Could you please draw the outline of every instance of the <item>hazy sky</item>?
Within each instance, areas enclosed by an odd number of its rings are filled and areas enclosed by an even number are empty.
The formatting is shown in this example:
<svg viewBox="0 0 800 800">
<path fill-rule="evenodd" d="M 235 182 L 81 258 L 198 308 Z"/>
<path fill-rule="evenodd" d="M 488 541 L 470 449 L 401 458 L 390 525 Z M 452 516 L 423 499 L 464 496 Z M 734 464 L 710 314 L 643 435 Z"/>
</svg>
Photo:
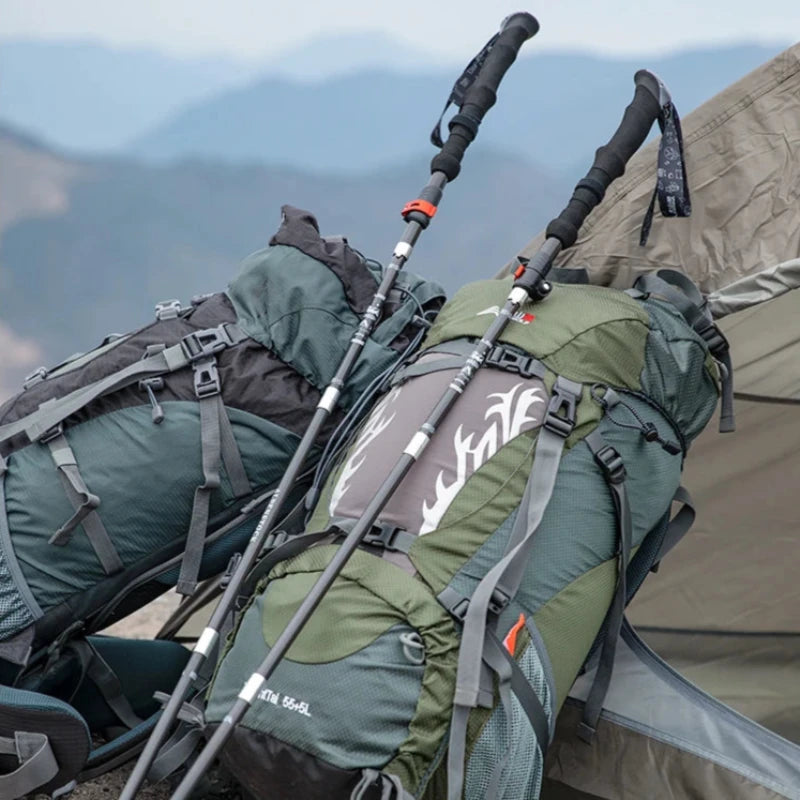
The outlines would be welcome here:
<svg viewBox="0 0 800 800">
<path fill-rule="evenodd" d="M 395 0 L 0 0 L 0 37 L 91 38 L 118 45 L 147 45 L 176 54 L 224 53 L 248 59 L 267 56 L 312 37 L 339 31 L 381 29 L 444 57 L 465 56 L 479 47 L 507 13 L 519 10 L 524 0 L 429 0 L 425 2 L 399 2 Z M 800 39 L 800 2 L 796 0 L 634 0 L 527 0 L 528 9 L 539 19 L 542 27 L 535 45 L 542 49 L 573 48 L 611 53 L 663 52 L 693 45 L 726 41 L 796 41 Z"/>
</svg>

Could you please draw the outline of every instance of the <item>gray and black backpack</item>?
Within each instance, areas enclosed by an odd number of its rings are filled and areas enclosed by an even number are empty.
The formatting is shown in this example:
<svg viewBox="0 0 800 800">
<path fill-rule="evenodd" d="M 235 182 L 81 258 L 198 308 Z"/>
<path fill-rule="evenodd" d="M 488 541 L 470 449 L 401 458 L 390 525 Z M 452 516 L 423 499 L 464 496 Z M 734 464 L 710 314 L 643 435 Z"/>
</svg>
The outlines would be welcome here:
<svg viewBox="0 0 800 800">
<path fill-rule="evenodd" d="M 0 798 L 15 797 L 40 785 L 49 791 L 68 783 L 90 757 L 92 731 L 124 728 L 126 741 L 148 734 L 138 724 L 157 710 L 152 691 L 170 691 L 185 662 L 186 650 L 173 642 L 119 642 L 90 636 L 171 588 L 190 596 L 199 582 L 220 573 L 246 543 L 272 490 L 277 484 L 379 283 L 382 267 L 364 258 L 340 237 L 321 238 L 315 218 L 286 205 L 281 226 L 267 248 L 250 256 L 226 292 L 197 297 L 187 308 L 174 301 L 157 306 L 157 320 L 131 334 L 109 337 L 100 347 L 30 376 L 23 390 L 0 409 Z M 365 347 L 320 443 L 348 416 L 366 408 L 365 398 L 414 346 L 444 300 L 442 288 L 404 272 L 386 304 L 384 316 Z M 318 448 L 294 494 L 297 501 L 306 493 Z M 65 735 L 72 755 L 63 754 Z M 158 670 L 135 668 L 158 663 Z"/>
<path fill-rule="evenodd" d="M 689 500 L 679 483 L 688 446 L 710 420 L 721 391 L 717 358 L 727 362 L 726 348 L 695 289 L 673 273 L 645 279 L 634 293 L 587 285 L 556 284 L 547 300 L 517 314 L 381 513 L 380 518 L 340 574 L 228 740 L 221 758 L 254 797 L 314 800 L 534 800 L 539 796 L 544 758 L 558 711 L 589 655 L 598 675 L 576 735 L 591 738 L 602 704 L 625 605 L 661 554 L 687 526 L 689 510 L 671 519 L 672 502 Z M 467 285 L 444 306 L 418 354 L 397 373 L 328 480 L 303 536 L 288 539 L 258 566 L 264 576 L 228 642 L 209 693 L 205 715 L 206 733 L 214 731 L 355 523 L 409 441 L 444 392 L 508 296 L 511 278 Z"/>
</svg>

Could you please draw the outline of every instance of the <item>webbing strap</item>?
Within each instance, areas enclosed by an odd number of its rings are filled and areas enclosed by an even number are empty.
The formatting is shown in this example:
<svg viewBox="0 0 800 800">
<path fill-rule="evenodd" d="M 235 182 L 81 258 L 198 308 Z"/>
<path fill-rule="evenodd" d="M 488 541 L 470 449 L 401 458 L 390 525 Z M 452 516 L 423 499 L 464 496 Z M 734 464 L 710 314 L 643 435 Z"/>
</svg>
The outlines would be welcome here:
<svg viewBox="0 0 800 800">
<path fill-rule="evenodd" d="M 190 522 L 176 591 L 185 596 L 193 594 L 197 586 L 208 523 L 210 499 L 211 493 L 220 487 L 221 440 L 220 413 L 221 397 L 217 394 L 199 398 L 202 466 L 204 481 L 195 491 Z"/>
<path fill-rule="evenodd" d="M 124 692 L 118 677 L 110 666 L 91 643 L 85 639 L 77 639 L 70 642 L 67 648 L 76 654 L 81 666 L 81 672 L 92 681 L 109 707 L 123 725 L 130 729 L 137 727 L 143 721 L 135 712 Z"/>
<path fill-rule="evenodd" d="M 64 546 L 70 541 L 77 526 L 82 525 L 88 539 L 105 573 L 111 575 L 123 569 L 123 564 L 97 511 L 100 501 L 98 496 L 90 492 L 79 470 L 75 455 L 64 434 L 60 433 L 46 441 L 66 494 L 76 512 L 49 538 L 49 544 Z"/>
<path fill-rule="evenodd" d="M 516 592 L 534 541 L 534 537 L 552 495 L 566 438 L 574 425 L 574 408 L 581 395 L 582 385 L 558 376 L 551 400 L 551 409 L 560 408 L 563 402 L 572 410 L 571 419 L 559 417 L 551 422 L 550 414 L 539 432 L 535 448 L 533 464 L 524 496 L 528 502 L 525 514 L 526 524 L 524 534 L 487 573 L 473 593 L 466 611 L 459 654 L 453 720 L 451 727 L 448 762 L 448 800 L 460 800 L 463 786 L 463 758 L 465 747 L 466 726 L 460 724 L 468 715 L 470 709 L 478 706 L 491 707 L 494 698 L 481 687 L 481 672 L 490 604 L 496 601 L 496 591 L 505 580 L 506 591 Z M 511 601 L 514 594 L 505 594 L 505 602 Z"/>
<path fill-rule="evenodd" d="M 615 471 L 607 467 L 612 463 L 621 464 L 620 456 L 603 438 L 596 429 L 584 439 L 587 445 L 603 470 L 614 504 L 619 534 L 618 573 L 615 594 L 607 616 L 606 634 L 602 646 L 595 677 L 584 707 L 583 718 L 578 727 L 578 735 L 583 741 L 590 742 L 595 732 L 612 676 L 616 648 L 622 624 L 627 596 L 626 575 L 632 543 L 632 523 L 625 481 L 624 469 Z"/>
<path fill-rule="evenodd" d="M 252 493 L 252 487 L 246 473 L 240 452 L 234 436 L 232 426 L 223 402 L 219 399 L 218 405 L 219 411 L 219 420 L 221 440 L 221 456 L 233 493 L 236 498 L 244 497 Z"/>
<path fill-rule="evenodd" d="M 690 529 L 696 517 L 696 513 L 692 497 L 685 487 L 680 486 L 676 491 L 673 497 L 673 502 L 681 503 L 682 507 L 668 524 L 660 547 L 653 560 L 653 564 L 657 565 L 680 541 Z"/>
<path fill-rule="evenodd" d="M 7 755 L 15 755 L 20 763 L 19 767 L 10 773 L 0 775 L 0 798 L 21 798 L 30 794 L 53 779 L 57 775 L 59 768 L 48 737 L 44 733 L 16 731 L 13 738 L 0 736 L 0 753 Z"/>
<path fill-rule="evenodd" d="M 733 404 L 733 367 L 727 341 L 713 320 L 705 299 L 696 286 L 687 276 L 677 270 L 663 269 L 656 272 L 643 275 L 636 281 L 634 288 L 647 293 L 652 293 L 663 297 L 679 311 L 686 321 L 706 343 L 711 353 L 721 364 L 722 379 L 721 408 L 719 428 L 720 432 L 731 432 L 735 430 L 735 418 Z"/>
<path fill-rule="evenodd" d="M 77 389 L 63 397 L 43 405 L 36 411 L 20 419 L 0 427 L 0 442 L 4 442 L 16 435 L 24 432 L 31 442 L 37 441 L 69 417 L 99 397 L 127 386 L 141 379 L 175 371 L 184 367 L 203 355 L 203 350 L 188 342 L 203 341 L 203 334 L 216 335 L 216 340 L 208 349 L 217 352 L 224 347 L 234 345 L 249 338 L 236 324 L 226 323 L 217 328 L 192 333 L 179 343 L 131 364 L 119 371 L 89 385 Z"/>
<path fill-rule="evenodd" d="M 493 631 L 487 630 L 484 658 L 494 669 L 499 658 L 507 662 L 511 670 L 511 689 L 518 700 L 531 725 L 543 756 L 546 752 L 550 741 L 551 729 L 544 707 L 529 680 L 511 653 L 506 649 Z"/>
<path fill-rule="evenodd" d="M 550 737 L 550 725 L 543 707 L 535 691 L 512 654 L 506 649 L 493 632 L 488 630 L 485 642 L 484 658 L 498 676 L 499 696 L 506 719 L 508 732 L 507 739 L 510 743 L 514 739 L 511 693 L 515 695 L 529 721 L 544 759 Z M 495 764 L 485 796 L 486 800 L 492 800 L 499 796 L 500 782 L 511 752 L 510 747 Z"/>
<path fill-rule="evenodd" d="M 206 723 L 203 711 L 205 699 L 205 685 L 199 689 L 191 700 L 183 703 L 178 713 L 178 718 L 181 722 L 167 741 L 162 745 L 147 774 L 148 781 L 157 782 L 169 776 L 188 761 L 202 738 Z M 156 692 L 154 697 L 165 705 L 169 699 L 169 694 Z"/>
</svg>

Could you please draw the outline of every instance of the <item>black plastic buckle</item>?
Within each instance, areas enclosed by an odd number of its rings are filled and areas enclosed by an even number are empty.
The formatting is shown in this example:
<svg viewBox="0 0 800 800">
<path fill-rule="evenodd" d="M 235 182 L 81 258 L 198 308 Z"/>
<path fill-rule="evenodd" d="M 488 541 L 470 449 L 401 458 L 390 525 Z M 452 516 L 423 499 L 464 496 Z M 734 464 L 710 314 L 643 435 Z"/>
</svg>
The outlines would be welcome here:
<svg viewBox="0 0 800 800">
<path fill-rule="evenodd" d="M 500 615 L 508 605 L 510 601 L 509 596 L 500 589 L 496 587 L 491 596 L 488 606 L 489 613 L 496 615 Z M 470 603 L 470 598 L 460 598 L 455 601 L 447 610 L 457 621 L 462 622 L 465 620 Z"/>
<path fill-rule="evenodd" d="M 194 386 L 197 397 L 201 399 L 213 396 L 221 392 L 221 384 L 216 363 L 216 358 L 212 357 L 204 360 L 194 362 Z"/>
<path fill-rule="evenodd" d="M 623 460 L 617 450 L 610 445 L 606 445 L 594 455 L 596 461 L 604 472 L 607 481 L 612 484 L 617 485 L 623 482 L 627 475 Z"/>
<path fill-rule="evenodd" d="M 485 365 L 494 367 L 519 375 L 524 378 L 539 377 L 544 377 L 545 371 L 544 366 L 533 357 L 518 353 L 504 346 L 495 346 L 485 358 Z"/>
<path fill-rule="evenodd" d="M 725 336 L 715 323 L 706 320 L 705 326 L 696 325 L 695 330 L 705 342 L 710 352 L 713 356 L 721 356 L 728 352 L 730 348 L 729 342 Z"/>
<path fill-rule="evenodd" d="M 227 565 L 224 573 L 220 581 L 220 588 L 226 588 L 230 582 L 242 559 L 242 553 L 237 552 L 232 555 Z"/>
<path fill-rule="evenodd" d="M 550 401 L 544 423 L 544 427 L 563 438 L 567 438 L 573 431 L 575 427 L 577 397 L 570 392 L 562 392 L 556 384 Z M 561 411 L 565 412 L 562 417 Z"/>
<path fill-rule="evenodd" d="M 366 534 L 362 540 L 362 544 L 372 546 L 380 547 L 387 551 L 394 552 L 402 550 L 394 545 L 399 533 L 404 531 L 404 529 L 388 524 L 374 525 L 370 531 Z"/>
<path fill-rule="evenodd" d="M 191 363 L 214 355 L 234 343 L 233 342 L 224 325 L 219 327 L 192 332 L 182 338 L 181 342 L 184 352 Z"/>
</svg>

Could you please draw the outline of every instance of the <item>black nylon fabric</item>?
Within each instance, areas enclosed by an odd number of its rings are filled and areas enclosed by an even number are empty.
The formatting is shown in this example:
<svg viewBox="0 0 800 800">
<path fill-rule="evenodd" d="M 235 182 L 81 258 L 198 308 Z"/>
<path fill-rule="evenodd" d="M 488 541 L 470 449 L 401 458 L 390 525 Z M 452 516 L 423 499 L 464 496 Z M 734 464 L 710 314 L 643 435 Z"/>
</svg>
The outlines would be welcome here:
<svg viewBox="0 0 800 800">
<path fill-rule="evenodd" d="M 268 797 L 273 800 L 350 800 L 351 795 L 361 777 L 361 770 L 345 770 L 327 763 L 307 753 L 263 733 L 240 726 L 235 728 L 221 755 L 221 759 L 247 791 L 257 798 Z M 210 725 L 204 733 L 208 738 L 213 734 L 218 725 Z M 376 793 L 374 800 L 379 800 L 380 794 Z"/>
<path fill-rule="evenodd" d="M 270 245 L 286 245 L 294 247 L 309 256 L 327 265 L 342 283 L 348 303 L 357 314 L 363 314 L 369 305 L 378 286 L 376 279 L 364 262 L 341 240 L 321 239 L 317 220 L 311 213 L 285 204 L 282 208 L 282 224 L 278 231 L 270 240 Z"/>
<path fill-rule="evenodd" d="M 249 339 L 216 354 L 224 404 L 265 418 L 300 436 L 307 429 L 321 393 L 304 378 L 256 341 Z M 163 344 L 170 346 L 192 332 L 216 327 L 223 323 L 236 321 L 236 314 L 228 297 L 222 293 L 213 295 L 195 307 L 185 316 L 153 322 L 132 334 L 128 339 L 79 368 L 41 381 L 7 401 L 0 409 L 0 424 L 13 422 L 35 411 L 43 402 L 66 394 L 113 374 L 144 357 L 147 346 Z M 134 384 L 97 399 L 69 418 L 65 428 L 122 408 L 145 405 L 150 402 L 146 392 Z M 164 388 L 154 392 L 158 402 L 179 400 L 196 401 L 192 368 L 185 368 L 164 376 Z M 26 436 L 20 435 L 0 445 L 0 451 L 4 456 L 29 444 Z M 323 432 L 323 437 L 339 422 L 340 414 L 334 412 Z"/>
</svg>

